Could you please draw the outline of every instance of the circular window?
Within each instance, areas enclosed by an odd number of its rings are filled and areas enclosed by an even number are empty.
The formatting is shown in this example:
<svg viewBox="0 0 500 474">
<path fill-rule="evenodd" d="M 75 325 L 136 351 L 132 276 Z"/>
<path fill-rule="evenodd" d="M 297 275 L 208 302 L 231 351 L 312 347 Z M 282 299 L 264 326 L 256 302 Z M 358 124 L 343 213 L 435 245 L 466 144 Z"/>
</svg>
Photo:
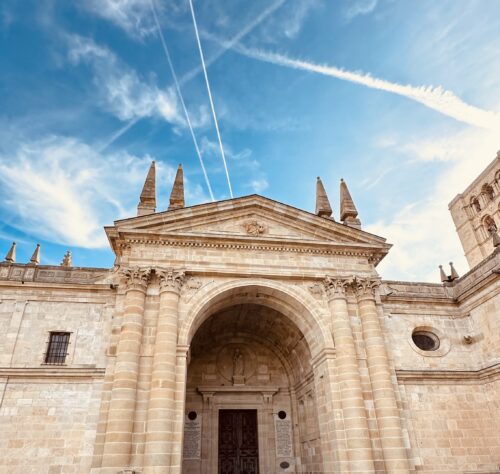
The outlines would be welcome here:
<svg viewBox="0 0 500 474">
<path fill-rule="evenodd" d="M 284 419 L 285 419 L 287 415 L 285 411 L 279 411 L 278 413 L 278 417 L 283 420 Z"/>
<path fill-rule="evenodd" d="M 196 420 L 197 417 L 197 413 L 194 411 L 190 411 L 188 414 L 188 419 L 192 421 Z"/>
<path fill-rule="evenodd" d="M 420 349 L 424 351 L 434 351 L 438 349 L 440 345 L 440 341 L 438 337 L 434 333 L 427 331 L 417 330 L 412 333 L 412 339 L 415 345 Z"/>
<path fill-rule="evenodd" d="M 286 469 L 290 467 L 290 466 L 289 462 L 285 461 L 284 461 L 280 463 L 280 466 L 282 469 Z"/>
</svg>

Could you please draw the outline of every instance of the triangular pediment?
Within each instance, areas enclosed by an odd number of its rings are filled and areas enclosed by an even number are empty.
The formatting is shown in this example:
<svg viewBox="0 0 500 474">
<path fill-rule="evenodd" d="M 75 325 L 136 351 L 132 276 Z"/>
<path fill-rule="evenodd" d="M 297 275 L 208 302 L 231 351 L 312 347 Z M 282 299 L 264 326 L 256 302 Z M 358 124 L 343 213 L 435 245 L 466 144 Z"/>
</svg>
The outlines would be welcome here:
<svg viewBox="0 0 500 474">
<path fill-rule="evenodd" d="M 153 238 L 171 238 L 229 240 L 236 240 L 304 245 L 332 245 L 371 248 L 378 253 L 385 254 L 390 246 L 380 237 L 289 206 L 258 195 L 253 195 L 245 197 L 205 204 L 117 221 L 113 227 L 105 228 L 114 248 L 114 241 L 125 234 Z"/>
</svg>

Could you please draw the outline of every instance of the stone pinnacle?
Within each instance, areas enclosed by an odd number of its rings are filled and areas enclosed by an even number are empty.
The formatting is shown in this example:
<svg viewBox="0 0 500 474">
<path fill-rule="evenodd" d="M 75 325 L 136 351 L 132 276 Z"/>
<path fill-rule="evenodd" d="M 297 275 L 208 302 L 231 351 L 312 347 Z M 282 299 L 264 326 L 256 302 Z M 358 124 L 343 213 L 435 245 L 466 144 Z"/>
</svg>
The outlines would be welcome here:
<svg viewBox="0 0 500 474">
<path fill-rule="evenodd" d="M 184 192 L 183 171 L 182 164 L 179 164 L 175 178 L 172 190 L 170 197 L 170 201 L 169 205 L 168 210 L 173 210 L 183 208 L 185 207 Z"/>
<path fill-rule="evenodd" d="M 316 190 L 316 207 L 315 214 L 321 217 L 329 218 L 333 219 L 332 214 L 332 209 L 329 200 L 322 182 L 320 177 L 317 177 Z"/>
<path fill-rule="evenodd" d="M 151 165 L 148 172 L 140 197 L 140 201 L 138 205 L 137 212 L 138 216 L 146 215 L 155 213 L 156 209 L 156 178 L 155 161 L 152 161 Z"/>
</svg>

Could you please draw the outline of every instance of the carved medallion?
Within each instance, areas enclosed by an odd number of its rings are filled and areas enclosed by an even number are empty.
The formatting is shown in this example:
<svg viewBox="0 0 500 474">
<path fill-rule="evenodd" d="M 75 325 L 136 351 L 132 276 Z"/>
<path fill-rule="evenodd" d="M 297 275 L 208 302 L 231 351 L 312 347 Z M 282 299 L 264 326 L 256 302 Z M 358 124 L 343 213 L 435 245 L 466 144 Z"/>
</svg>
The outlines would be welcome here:
<svg viewBox="0 0 500 474">
<path fill-rule="evenodd" d="M 248 235 L 257 236 L 264 234 L 266 230 L 265 226 L 261 223 L 260 223 L 256 220 L 251 220 L 253 221 L 246 222 L 243 226 Z"/>
</svg>

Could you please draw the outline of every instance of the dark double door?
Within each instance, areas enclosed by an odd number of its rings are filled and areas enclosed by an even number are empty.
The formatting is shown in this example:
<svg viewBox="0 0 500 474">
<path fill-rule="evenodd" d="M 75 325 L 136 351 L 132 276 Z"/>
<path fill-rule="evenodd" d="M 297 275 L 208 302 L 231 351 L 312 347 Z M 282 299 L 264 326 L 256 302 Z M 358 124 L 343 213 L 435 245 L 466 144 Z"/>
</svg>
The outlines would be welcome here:
<svg viewBox="0 0 500 474">
<path fill-rule="evenodd" d="M 258 474 L 259 470 L 258 463 L 258 444 L 257 421 L 257 410 L 219 410 L 218 474 Z"/>
</svg>

